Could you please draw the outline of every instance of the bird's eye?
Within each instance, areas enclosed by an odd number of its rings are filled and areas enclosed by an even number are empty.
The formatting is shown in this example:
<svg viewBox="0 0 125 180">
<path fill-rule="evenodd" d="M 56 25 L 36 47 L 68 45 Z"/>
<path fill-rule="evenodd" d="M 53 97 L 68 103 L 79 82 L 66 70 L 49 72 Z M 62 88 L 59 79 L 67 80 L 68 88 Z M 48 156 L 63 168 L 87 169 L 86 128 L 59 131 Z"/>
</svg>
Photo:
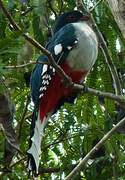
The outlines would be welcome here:
<svg viewBox="0 0 125 180">
<path fill-rule="evenodd" d="M 71 16 L 71 15 L 66 18 L 70 20 L 75 20 L 77 18 L 75 16 Z"/>
</svg>

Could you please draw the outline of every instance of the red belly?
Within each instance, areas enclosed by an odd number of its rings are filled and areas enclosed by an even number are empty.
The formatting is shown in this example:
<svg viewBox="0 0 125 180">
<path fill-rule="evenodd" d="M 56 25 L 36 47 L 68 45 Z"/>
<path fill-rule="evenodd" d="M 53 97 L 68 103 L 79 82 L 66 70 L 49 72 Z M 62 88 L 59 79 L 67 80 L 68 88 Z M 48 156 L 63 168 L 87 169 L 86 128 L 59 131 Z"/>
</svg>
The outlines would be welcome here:
<svg viewBox="0 0 125 180">
<path fill-rule="evenodd" d="M 53 111 L 58 104 L 59 100 L 63 97 L 66 97 L 72 94 L 74 91 L 73 89 L 69 87 L 65 87 L 64 82 L 63 84 L 62 80 L 58 74 L 56 73 L 53 77 L 47 89 L 44 94 L 45 95 L 41 98 L 40 107 L 40 119 L 43 120 L 43 119 L 46 115 L 48 113 L 52 111 Z M 85 76 L 87 72 L 85 71 L 72 71 L 72 69 L 66 64 L 64 64 L 61 66 L 64 71 L 68 73 L 67 74 L 70 78 L 71 76 L 72 81 L 76 83 L 80 83 L 81 80 L 84 79 Z"/>
</svg>

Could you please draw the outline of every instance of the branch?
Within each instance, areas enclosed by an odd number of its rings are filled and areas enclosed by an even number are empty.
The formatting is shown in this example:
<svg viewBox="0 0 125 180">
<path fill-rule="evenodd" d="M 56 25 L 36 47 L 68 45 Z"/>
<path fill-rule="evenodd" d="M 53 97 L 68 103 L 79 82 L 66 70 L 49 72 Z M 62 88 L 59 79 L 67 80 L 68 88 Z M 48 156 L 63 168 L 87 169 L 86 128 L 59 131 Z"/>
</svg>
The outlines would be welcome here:
<svg viewBox="0 0 125 180">
<path fill-rule="evenodd" d="M 43 18 L 44 22 L 44 23 L 46 27 L 48 30 L 48 36 L 52 37 L 53 35 L 53 30 L 51 26 L 49 24 L 49 18 L 47 13 L 46 12 L 44 19 Z"/>
<path fill-rule="evenodd" d="M 121 83 L 120 82 L 116 68 L 113 62 L 113 60 L 109 53 L 108 48 L 102 34 L 101 33 L 96 23 L 95 22 L 94 18 L 91 13 L 91 19 L 94 26 L 93 27 L 96 33 L 99 40 L 100 46 L 101 49 L 105 59 L 106 64 L 107 64 L 112 77 L 115 91 L 116 96 L 117 95 L 121 95 L 122 93 Z"/>
<path fill-rule="evenodd" d="M 92 12 L 100 3 L 104 1 L 105 0 L 98 0 L 94 6 L 89 9 L 89 12 Z"/>
<path fill-rule="evenodd" d="M 125 106 L 125 100 L 124 96 L 120 95 L 116 95 L 112 93 L 99 91 L 100 90 L 96 90 L 92 88 L 90 88 L 79 84 L 75 84 L 74 83 L 73 88 L 77 90 L 82 91 L 85 93 L 87 93 L 97 96 L 101 96 L 109 99 L 114 100 L 120 104 L 122 107 L 122 105 Z"/>
<path fill-rule="evenodd" d="M 4 131 L 2 131 L 7 140 L 13 149 L 14 149 L 22 156 L 26 155 L 20 150 L 21 149 L 17 146 L 19 145 L 14 142 L 15 138 L 14 140 L 15 137 L 14 136 L 12 140 L 14 141 L 10 141 L 8 137 L 7 136 Z M 9 133 L 11 133 L 10 131 Z"/>
<path fill-rule="evenodd" d="M 4 81 L 6 81 L 1 77 L 0 76 L 0 81 L 1 87 L 1 89 L 3 85 L 4 89 L 4 95 L 7 95 L 5 96 L 10 97 L 10 91 L 8 87 L 7 86 Z M 0 95 L 1 97 L 1 92 Z"/>
<path fill-rule="evenodd" d="M 82 0 L 76 0 L 76 6 L 79 11 L 83 11 L 84 7 L 83 2 Z"/>
<path fill-rule="evenodd" d="M 52 5 L 52 0 L 48 0 L 47 2 L 49 7 L 55 16 L 55 18 L 57 18 L 57 14 Z"/>
<path fill-rule="evenodd" d="M 20 16 L 25 16 L 26 15 L 33 10 L 33 7 L 30 7 L 28 8 L 20 14 L 22 15 Z"/>
<path fill-rule="evenodd" d="M 14 20 L 10 14 L 4 6 L 2 1 L 0 0 L 0 6 L 3 11 L 3 12 L 8 19 L 10 23 L 15 31 L 22 32 L 20 27 L 16 24 Z"/>
<path fill-rule="evenodd" d="M 35 64 L 45 64 L 49 65 L 51 63 L 47 62 L 37 61 L 33 61 L 25 64 L 17 65 L 8 66 L 4 66 L 4 69 L 12 69 L 19 68 L 23 68 L 30 65 Z"/>
<path fill-rule="evenodd" d="M 0 169 L 0 179 L 4 179 L 5 175 L 9 173 L 12 173 L 12 168 L 17 165 L 21 163 L 23 162 L 21 161 L 24 161 L 28 158 L 26 156 L 22 158 L 16 162 L 12 164 L 8 167 L 3 167 L 5 168 Z"/>
<path fill-rule="evenodd" d="M 106 0 L 108 4 L 110 9 L 111 9 L 112 15 L 113 15 L 116 22 L 124 38 L 125 41 L 125 1 L 123 0 L 117 1 L 119 0 Z"/>
<path fill-rule="evenodd" d="M 16 165 L 21 163 L 21 161 L 24 161 L 28 158 L 25 156 L 23 157 L 19 160 L 16 162 L 12 164 L 11 164 L 9 168 L 11 168 L 15 166 L 16 166 Z"/>
<path fill-rule="evenodd" d="M 19 125 L 19 130 L 18 137 L 18 141 L 20 141 L 22 133 L 22 129 L 24 122 L 26 113 L 27 113 L 29 102 L 30 104 L 30 97 L 28 94 L 27 98 L 25 108 L 21 119 Z"/>
<path fill-rule="evenodd" d="M 62 0 L 60 0 L 61 5 L 60 7 L 59 16 L 62 12 L 64 7 L 64 1 Z"/>
<path fill-rule="evenodd" d="M 51 147 L 62 142 L 64 142 L 70 139 L 74 138 L 78 136 L 80 136 L 78 132 L 78 134 L 73 134 L 73 135 L 69 137 L 65 137 L 67 132 L 66 131 L 63 135 L 63 137 L 62 135 L 58 141 L 58 137 L 59 138 L 58 136 L 56 140 L 53 140 L 53 142 L 49 144 L 48 144 L 41 148 L 41 150 L 45 151 L 46 149 Z M 82 133 L 82 135 L 83 135 L 83 134 Z"/>
<path fill-rule="evenodd" d="M 71 164 L 73 165 L 69 165 L 65 167 L 54 167 L 50 168 L 52 167 L 46 168 L 39 168 L 39 176 L 40 174 L 49 173 L 56 173 L 62 171 L 60 172 L 64 171 L 71 170 L 78 164 Z"/>
<path fill-rule="evenodd" d="M 81 169 L 82 168 L 83 168 L 87 162 L 96 151 L 98 151 L 101 146 L 107 141 L 120 126 L 124 125 L 125 121 L 125 118 L 123 118 L 120 122 L 115 125 L 108 133 L 103 136 L 103 137 L 91 150 L 81 161 L 65 179 L 66 180 L 71 180 L 73 176 L 74 177 Z"/>
</svg>

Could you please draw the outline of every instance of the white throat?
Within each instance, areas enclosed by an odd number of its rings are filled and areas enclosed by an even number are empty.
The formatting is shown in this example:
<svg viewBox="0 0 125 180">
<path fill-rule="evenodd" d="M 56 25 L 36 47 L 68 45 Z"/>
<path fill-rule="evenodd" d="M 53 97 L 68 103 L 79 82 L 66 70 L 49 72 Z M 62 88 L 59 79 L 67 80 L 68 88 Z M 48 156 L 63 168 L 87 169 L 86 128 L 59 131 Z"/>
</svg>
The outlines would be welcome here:
<svg viewBox="0 0 125 180">
<path fill-rule="evenodd" d="M 76 30 L 76 36 L 78 39 L 78 44 L 77 42 L 76 47 L 71 50 L 67 58 L 70 67 L 79 70 L 84 70 L 89 71 L 92 67 L 94 64 L 97 57 L 98 51 L 98 44 L 96 36 L 94 32 L 89 25 L 85 22 L 79 22 L 77 23 L 72 23 Z"/>
</svg>

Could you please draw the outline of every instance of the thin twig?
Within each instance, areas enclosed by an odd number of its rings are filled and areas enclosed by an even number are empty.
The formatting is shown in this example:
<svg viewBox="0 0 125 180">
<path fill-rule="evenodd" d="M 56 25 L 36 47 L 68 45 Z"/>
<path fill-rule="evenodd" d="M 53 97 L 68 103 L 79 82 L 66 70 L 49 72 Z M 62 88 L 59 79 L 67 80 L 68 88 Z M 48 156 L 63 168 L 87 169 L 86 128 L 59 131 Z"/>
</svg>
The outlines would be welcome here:
<svg viewBox="0 0 125 180">
<path fill-rule="evenodd" d="M 5 132 L 2 130 L 3 133 L 9 143 L 13 149 L 14 149 L 22 156 L 24 156 L 24 154 L 18 146 L 18 144 L 15 144 L 9 140 Z M 15 140 L 15 139 L 14 138 L 14 140 Z"/>
<path fill-rule="evenodd" d="M 48 0 L 47 2 L 49 6 L 49 7 L 54 14 L 55 16 L 55 18 L 57 18 L 57 14 L 53 7 L 52 6 L 52 2 L 51 1 L 53 0 Z"/>
<path fill-rule="evenodd" d="M 28 94 L 27 99 L 24 111 L 21 119 L 19 125 L 19 130 L 18 137 L 18 141 L 20 141 L 21 137 L 23 124 L 25 119 L 25 114 L 26 116 L 28 106 L 30 102 L 30 96 Z"/>
<path fill-rule="evenodd" d="M 47 149 L 54 146 L 55 145 L 61 143 L 59 142 L 64 142 L 71 139 L 81 136 L 82 136 L 85 134 L 83 133 L 84 134 L 80 133 L 82 134 L 76 133 L 78 134 L 74 134 L 71 136 L 67 137 L 63 137 L 58 140 L 59 141 L 54 141 L 50 144 L 48 144 L 41 148 L 41 150 L 45 151 Z"/>
<path fill-rule="evenodd" d="M 60 7 L 59 16 L 62 12 L 64 7 L 64 1 L 62 0 L 60 0 L 61 5 Z"/>
<path fill-rule="evenodd" d="M 88 10 L 90 11 L 88 12 L 92 12 L 100 3 L 104 1 L 105 0 L 98 0 L 96 4 Z"/>
<path fill-rule="evenodd" d="M 28 8 L 20 14 L 22 15 L 20 16 L 25 16 L 26 15 L 33 10 L 33 7 L 30 7 Z"/>
<path fill-rule="evenodd" d="M 16 162 L 12 164 L 11 164 L 9 168 L 11 168 L 15 166 L 21 162 L 22 161 L 26 160 L 28 158 L 25 156 Z"/>
<path fill-rule="evenodd" d="M 25 121 L 27 119 L 31 119 L 32 117 L 32 113 L 27 114 L 25 117 Z"/>
<path fill-rule="evenodd" d="M 124 96 L 120 95 L 116 95 L 112 93 L 106 92 L 104 92 L 91 88 L 78 84 L 74 84 L 73 87 L 73 88 L 77 90 L 82 91 L 85 93 L 87 93 L 97 96 L 102 96 L 109 99 L 114 100 L 124 106 L 125 106 L 125 100 Z"/>
<path fill-rule="evenodd" d="M 6 84 L 2 78 L 1 76 L 0 81 L 1 87 L 3 85 L 5 87 L 4 89 L 4 93 L 5 95 L 6 93 L 7 97 L 10 97 L 10 91 Z M 0 92 L 0 94 L 1 94 L 1 93 Z"/>
<path fill-rule="evenodd" d="M 24 67 L 29 66 L 33 64 L 45 64 L 49 65 L 50 63 L 49 62 L 37 61 L 33 61 L 25 64 L 18 65 L 8 66 L 4 66 L 4 69 L 9 69 L 22 68 L 26 68 Z"/>
<path fill-rule="evenodd" d="M 78 164 L 71 164 L 73 165 L 69 165 L 64 167 L 59 166 L 61 167 L 54 167 L 50 168 L 52 167 L 44 168 L 39 168 L 39 176 L 40 174 L 49 173 L 56 173 L 62 171 L 60 172 L 64 171 L 71 170 Z"/>
<path fill-rule="evenodd" d="M 52 37 L 53 35 L 53 30 L 51 26 L 49 24 L 49 19 L 47 14 L 46 12 L 44 19 L 43 20 L 45 25 L 48 30 L 49 36 Z"/>
<path fill-rule="evenodd" d="M 74 177 L 81 169 L 82 168 L 83 168 L 87 162 L 96 151 L 98 151 L 101 146 L 107 141 L 120 126 L 124 125 L 125 121 L 125 118 L 123 118 L 120 122 L 115 125 L 108 133 L 104 135 L 102 139 L 90 150 L 92 151 L 89 151 L 89 152 L 80 162 L 73 170 L 65 179 L 66 180 L 71 180 L 73 176 Z"/>
<path fill-rule="evenodd" d="M 91 19 L 94 26 L 93 27 L 96 33 L 99 40 L 100 46 L 103 54 L 105 58 L 105 61 L 108 67 L 112 77 L 115 91 L 116 96 L 117 95 L 121 95 L 122 93 L 121 83 L 120 82 L 116 68 L 111 57 L 109 53 L 108 48 L 102 35 L 96 23 L 95 22 L 93 15 L 91 13 Z"/>
<path fill-rule="evenodd" d="M 63 142 L 67 140 L 75 137 L 76 136 L 78 136 L 78 134 L 73 136 L 67 137 L 65 138 L 67 131 L 62 135 L 61 134 L 61 138 L 60 136 L 58 137 L 54 140 L 53 141 L 52 143 L 48 144 L 41 148 L 44 152 L 45 149 L 51 148 L 50 147 L 60 143 L 61 142 Z"/>
<path fill-rule="evenodd" d="M 82 0 L 76 0 L 76 5 L 78 10 L 81 11 L 83 10 L 83 4 Z"/>
<path fill-rule="evenodd" d="M 20 27 L 16 24 L 14 20 L 10 14 L 4 6 L 2 1 L 0 0 L 0 6 L 4 13 L 8 19 L 10 23 L 15 31 L 22 32 Z"/>
<path fill-rule="evenodd" d="M 21 158 L 21 159 L 14 163 L 10 165 L 7 169 L 9 171 L 4 171 L 4 168 L 1 170 L 0 171 L 2 171 L 1 175 L 0 173 L 0 179 L 4 179 L 3 178 L 7 173 L 11 172 L 12 173 L 11 169 L 13 169 L 11 168 L 19 164 L 23 161 L 27 159 L 27 157 L 25 156 Z"/>
</svg>

